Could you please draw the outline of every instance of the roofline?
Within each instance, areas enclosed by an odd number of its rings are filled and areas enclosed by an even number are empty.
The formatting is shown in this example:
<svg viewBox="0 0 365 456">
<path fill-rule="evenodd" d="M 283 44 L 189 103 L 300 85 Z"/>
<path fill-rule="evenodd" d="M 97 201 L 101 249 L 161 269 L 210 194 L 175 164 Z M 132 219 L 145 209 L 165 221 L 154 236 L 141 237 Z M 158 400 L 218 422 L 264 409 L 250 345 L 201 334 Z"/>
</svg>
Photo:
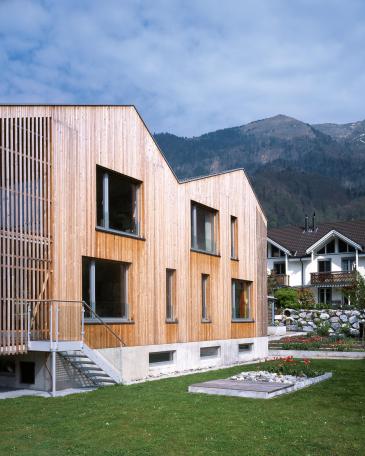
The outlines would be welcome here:
<svg viewBox="0 0 365 456">
<path fill-rule="evenodd" d="M 164 154 L 144 120 L 139 111 L 134 104 L 77 104 L 37 103 L 0 103 L 0 107 L 3 106 L 16 107 L 14 106 L 25 107 L 29 106 L 32 107 L 125 107 L 134 108 L 134 109 L 153 141 L 169 168 L 178 183 L 183 184 L 196 180 L 200 180 L 231 173 L 242 170 L 253 192 L 257 202 L 267 222 L 267 217 L 253 186 L 251 180 L 243 168 L 238 168 L 217 173 L 185 179 L 180 180 Z"/>
<path fill-rule="evenodd" d="M 287 254 L 291 256 L 293 256 L 291 252 L 283 246 L 278 243 L 270 238 L 268 236 L 267 238 L 268 242 L 269 242 L 278 248 L 282 250 Z"/>
<path fill-rule="evenodd" d="M 353 241 L 336 230 L 332 229 L 334 230 L 330 230 L 327 234 L 323 236 L 306 250 L 306 253 L 309 254 L 317 248 L 324 242 L 333 236 L 337 236 L 345 242 L 349 243 L 350 244 L 355 248 L 362 251 L 362 246 Z"/>
</svg>

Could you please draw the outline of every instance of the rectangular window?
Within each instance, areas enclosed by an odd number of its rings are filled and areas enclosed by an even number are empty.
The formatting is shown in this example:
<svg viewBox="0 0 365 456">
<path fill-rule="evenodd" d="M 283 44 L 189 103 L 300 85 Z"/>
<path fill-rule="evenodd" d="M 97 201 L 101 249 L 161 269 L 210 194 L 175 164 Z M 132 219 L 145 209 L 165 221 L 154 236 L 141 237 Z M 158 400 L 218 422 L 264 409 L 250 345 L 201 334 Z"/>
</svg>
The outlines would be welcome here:
<svg viewBox="0 0 365 456">
<path fill-rule="evenodd" d="M 241 353 L 248 352 L 252 350 L 253 344 L 251 343 L 244 343 L 242 344 L 238 344 L 238 349 L 239 353 Z"/>
<path fill-rule="evenodd" d="M 355 266 L 355 259 L 353 258 L 342 258 L 341 263 L 341 270 L 343 271 L 350 272 L 354 270 Z"/>
<path fill-rule="evenodd" d="M 251 286 L 251 282 L 236 279 L 232 279 L 232 320 L 245 320 L 250 319 L 250 302 Z"/>
<path fill-rule="evenodd" d="M 354 252 L 355 250 L 356 249 L 352 246 L 351 246 L 345 242 L 340 239 L 338 241 L 339 251 L 340 253 L 347 252 Z"/>
<path fill-rule="evenodd" d="M 331 304 L 332 302 L 332 289 L 330 288 L 319 288 L 318 291 L 318 303 L 321 304 Z"/>
<path fill-rule="evenodd" d="M 216 236 L 217 225 L 216 221 L 217 215 L 217 211 L 192 202 L 191 209 L 191 237 L 192 242 L 191 244 L 192 248 L 197 250 L 215 254 L 217 252 L 216 245 Z"/>
<path fill-rule="evenodd" d="M 97 182 L 96 186 L 97 204 L 97 226 L 108 229 L 135 235 L 139 235 L 139 224 L 138 205 L 140 183 L 138 183 L 132 179 L 112 171 L 97 167 Z"/>
<path fill-rule="evenodd" d="M 173 361 L 174 355 L 174 351 L 162 351 L 160 352 L 153 352 L 149 353 L 149 364 L 157 364 L 172 363 Z"/>
<path fill-rule="evenodd" d="M 201 347 L 200 350 L 200 358 L 208 358 L 217 357 L 219 356 L 220 348 L 219 346 L 213 346 L 211 347 Z"/>
<path fill-rule="evenodd" d="M 129 264 L 120 262 L 96 259 L 83 258 L 83 299 L 91 308 L 93 312 L 88 311 L 85 315 L 86 318 L 95 318 L 94 311 L 100 318 L 113 319 L 128 319 L 128 274 Z"/>
<path fill-rule="evenodd" d="M 166 321 L 173 321 L 175 317 L 174 313 L 176 297 L 176 286 L 175 282 L 176 278 L 175 270 L 170 269 L 166 269 Z"/>
<path fill-rule="evenodd" d="M 325 272 L 331 272 L 331 260 L 319 260 L 318 263 L 318 272 L 322 273 Z"/>
<path fill-rule="evenodd" d="M 202 274 L 202 282 L 201 286 L 202 290 L 202 321 L 209 321 L 208 312 L 208 310 L 210 306 L 210 280 L 209 275 L 205 274 Z"/>
<path fill-rule="evenodd" d="M 231 258 L 233 259 L 237 259 L 238 257 L 238 225 L 237 218 L 233 216 L 231 216 Z"/>
<path fill-rule="evenodd" d="M 273 268 L 275 272 L 275 274 L 281 275 L 285 275 L 286 273 L 286 271 L 285 262 L 275 262 L 273 266 L 274 266 Z"/>
</svg>

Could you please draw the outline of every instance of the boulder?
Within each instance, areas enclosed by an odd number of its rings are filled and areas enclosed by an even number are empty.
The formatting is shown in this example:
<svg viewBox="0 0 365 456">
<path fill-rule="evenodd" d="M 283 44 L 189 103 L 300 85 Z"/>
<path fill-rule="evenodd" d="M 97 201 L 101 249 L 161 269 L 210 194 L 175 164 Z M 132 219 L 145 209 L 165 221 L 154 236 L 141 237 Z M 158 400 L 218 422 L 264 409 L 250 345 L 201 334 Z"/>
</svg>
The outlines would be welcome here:
<svg viewBox="0 0 365 456">
<path fill-rule="evenodd" d="M 356 322 L 352 324 L 352 328 L 357 329 L 359 329 L 359 322 Z"/>
<path fill-rule="evenodd" d="M 332 330 L 333 328 L 336 332 L 337 331 L 341 328 L 341 324 L 336 322 L 335 322 L 331 324 Z"/>
<path fill-rule="evenodd" d="M 353 310 L 352 313 L 353 316 L 360 316 L 360 312 L 357 310 Z"/>
<path fill-rule="evenodd" d="M 299 317 L 303 319 L 304 318 L 306 317 L 306 312 L 300 312 L 299 315 Z"/>
<path fill-rule="evenodd" d="M 350 335 L 354 336 L 358 336 L 359 334 L 359 330 L 351 328 L 350 331 Z"/>
<path fill-rule="evenodd" d="M 330 317 L 330 322 L 333 323 L 338 323 L 339 321 L 339 317 L 335 316 L 331 316 L 333 317 Z"/>
<path fill-rule="evenodd" d="M 339 317 L 339 319 L 343 322 L 347 322 L 348 320 L 348 319 L 347 315 L 343 314 L 342 313 Z"/>
<path fill-rule="evenodd" d="M 275 315 L 274 320 L 280 321 L 284 318 L 283 317 L 282 315 Z"/>
<path fill-rule="evenodd" d="M 308 326 L 303 326 L 303 331 L 308 332 L 313 332 L 314 330 L 312 326 L 306 325 Z"/>
<path fill-rule="evenodd" d="M 358 320 L 359 319 L 355 316 L 351 316 L 348 321 L 349 321 L 350 324 L 356 323 Z"/>
<path fill-rule="evenodd" d="M 321 313 L 320 315 L 320 319 L 323 320 L 328 320 L 330 317 L 328 313 Z"/>
</svg>

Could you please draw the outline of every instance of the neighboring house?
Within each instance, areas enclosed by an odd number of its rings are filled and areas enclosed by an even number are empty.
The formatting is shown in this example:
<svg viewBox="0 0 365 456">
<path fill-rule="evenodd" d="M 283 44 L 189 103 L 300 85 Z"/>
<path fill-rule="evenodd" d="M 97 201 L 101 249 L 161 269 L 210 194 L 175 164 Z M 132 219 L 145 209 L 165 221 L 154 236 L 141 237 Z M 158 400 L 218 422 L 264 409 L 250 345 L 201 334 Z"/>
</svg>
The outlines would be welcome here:
<svg viewBox="0 0 365 456">
<path fill-rule="evenodd" d="M 0 268 L 0 355 L 0 385 L 54 390 L 71 386 L 135 381 L 158 375 L 229 365 L 242 361 L 267 356 L 266 247 L 266 220 L 243 169 L 179 182 L 133 106 L 0 106 L 0 199 L 1 203 L 0 236 L 1 261 Z"/>
<path fill-rule="evenodd" d="M 356 270 L 365 277 L 365 220 L 316 224 L 314 215 L 311 224 L 306 216 L 304 227 L 297 227 L 293 226 L 268 230 L 268 247 L 267 251 L 268 261 L 267 266 L 269 275 L 273 270 L 279 285 L 286 286 L 308 288 L 312 291 L 316 302 L 329 304 L 333 306 L 347 304 L 347 299 L 343 292 L 343 288 L 351 285 Z"/>
</svg>

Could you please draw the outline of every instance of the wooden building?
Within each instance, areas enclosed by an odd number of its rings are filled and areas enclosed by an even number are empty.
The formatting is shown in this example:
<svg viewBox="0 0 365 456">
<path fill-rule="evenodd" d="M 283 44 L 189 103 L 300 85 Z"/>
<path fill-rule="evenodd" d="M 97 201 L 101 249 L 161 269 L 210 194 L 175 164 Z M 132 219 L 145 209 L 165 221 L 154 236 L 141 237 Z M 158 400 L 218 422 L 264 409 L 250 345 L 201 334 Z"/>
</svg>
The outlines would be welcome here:
<svg viewBox="0 0 365 456">
<path fill-rule="evenodd" d="M 1 363 L 0 378 L 17 385 L 34 383 L 34 387 L 55 388 L 80 380 L 103 383 L 113 380 L 127 382 L 173 372 L 205 367 L 216 367 L 265 356 L 267 351 L 266 274 L 266 219 L 244 171 L 239 170 L 183 181 L 177 179 L 134 106 L 80 106 L 2 105 L 0 109 L 0 269 L 0 345 Z M 88 362 L 102 373 L 99 377 L 87 371 Z M 51 374 L 44 367 L 48 362 Z"/>
</svg>

